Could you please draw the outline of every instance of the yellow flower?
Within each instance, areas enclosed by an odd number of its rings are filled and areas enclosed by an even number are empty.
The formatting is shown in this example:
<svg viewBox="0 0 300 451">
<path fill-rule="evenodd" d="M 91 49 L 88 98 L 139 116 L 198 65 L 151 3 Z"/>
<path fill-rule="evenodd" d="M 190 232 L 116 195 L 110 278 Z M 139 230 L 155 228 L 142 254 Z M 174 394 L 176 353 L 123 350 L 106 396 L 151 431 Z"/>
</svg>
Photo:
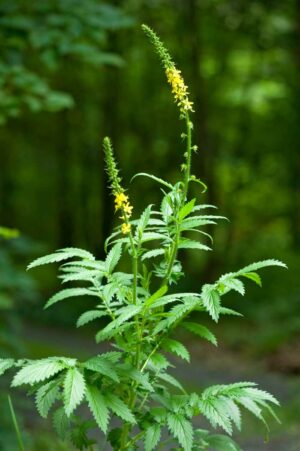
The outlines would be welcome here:
<svg viewBox="0 0 300 451">
<path fill-rule="evenodd" d="M 115 200 L 115 209 L 116 211 L 122 207 L 128 200 L 128 196 L 127 196 L 122 192 L 117 194 L 116 193 Z"/>
<path fill-rule="evenodd" d="M 189 101 L 186 97 L 186 99 L 184 99 L 180 102 L 180 106 L 185 110 L 183 111 L 194 111 L 193 108 L 193 102 Z"/>
<path fill-rule="evenodd" d="M 124 206 L 123 204 L 123 209 L 127 216 L 130 217 L 132 214 L 133 207 L 128 203 L 127 202 Z"/>
<path fill-rule="evenodd" d="M 123 223 L 121 226 L 121 230 L 123 234 L 127 234 L 129 233 L 131 229 L 131 225 L 129 224 Z"/>
</svg>

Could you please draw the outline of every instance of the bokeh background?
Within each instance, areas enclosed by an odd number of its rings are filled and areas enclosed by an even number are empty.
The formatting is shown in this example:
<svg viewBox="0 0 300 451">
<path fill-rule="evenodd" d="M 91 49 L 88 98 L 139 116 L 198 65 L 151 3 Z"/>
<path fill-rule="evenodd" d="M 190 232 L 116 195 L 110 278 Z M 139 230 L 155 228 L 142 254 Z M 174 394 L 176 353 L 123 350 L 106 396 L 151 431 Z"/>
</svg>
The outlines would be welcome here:
<svg viewBox="0 0 300 451">
<path fill-rule="evenodd" d="M 282 401 L 281 425 L 272 424 L 273 433 L 269 445 L 257 436 L 264 434 L 248 421 L 242 437 L 245 450 L 268 450 L 291 451 L 300 449 L 300 338 L 300 50 L 300 0 L 295 0 L 110 0 L 0 0 L 0 225 L 20 232 L 2 231 L 0 242 L 0 356 L 43 357 L 50 354 L 89 355 L 95 350 L 90 329 L 74 331 L 73 326 L 85 300 L 66 303 L 42 313 L 43 302 L 60 286 L 53 267 L 26 273 L 25 267 L 33 258 L 69 245 L 86 248 L 102 259 L 104 239 L 114 225 L 112 199 L 106 187 L 101 141 L 105 135 L 111 136 L 136 213 L 141 212 L 146 204 L 159 202 L 161 192 L 149 179 L 129 181 L 136 172 L 149 172 L 173 181 L 177 179 L 183 151 L 180 138 L 181 125 L 161 67 L 140 28 L 146 22 L 161 35 L 182 71 L 189 86 L 196 111 L 193 118 L 195 128 L 194 139 L 199 148 L 192 171 L 209 186 L 207 193 L 193 192 L 201 201 L 217 205 L 221 214 L 230 218 L 212 230 L 215 252 L 202 255 L 189 252 L 184 256 L 186 277 L 180 288 L 193 291 L 200 290 L 202 284 L 250 262 L 268 258 L 282 259 L 289 267 L 288 271 L 272 269 L 263 273 L 263 289 L 250 287 L 245 298 L 231 297 L 227 305 L 240 311 L 245 318 L 223 319 L 218 326 L 208 323 L 220 339 L 219 351 L 185 338 L 193 356 L 193 367 L 187 370 L 179 365 L 178 372 L 199 387 L 215 382 L 255 379 Z M 29 450 L 72 450 L 52 437 L 50 422 L 40 422 L 33 411 L 34 403 L 26 401 L 21 391 L 12 395 Z M 17 448 L 7 404 L 8 380 L 3 378 L 1 385 L 0 449 L 11 451 Z"/>
</svg>

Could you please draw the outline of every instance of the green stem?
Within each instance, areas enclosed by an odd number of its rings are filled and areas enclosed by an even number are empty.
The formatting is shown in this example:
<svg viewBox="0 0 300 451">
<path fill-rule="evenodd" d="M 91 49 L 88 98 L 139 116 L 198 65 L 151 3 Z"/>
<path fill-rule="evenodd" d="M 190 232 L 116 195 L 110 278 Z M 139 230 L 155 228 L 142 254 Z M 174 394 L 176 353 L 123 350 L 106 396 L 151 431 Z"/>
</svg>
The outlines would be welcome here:
<svg viewBox="0 0 300 451">
<path fill-rule="evenodd" d="M 12 401 L 10 396 L 8 394 L 8 401 L 11 415 L 17 438 L 20 451 L 25 451 L 25 449 L 20 431 L 15 413 Z"/>
<path fill-rule="evenodd" d="M 179 240 L 180 238 L 180 230 L 178 226 L 177 224 L 177 226 L 176 233 L 174 238 L 173 245 L 171 253 L 171 255 L 167 269 L 165 277 L 163 281 L 162 286 L 164 285 L 168 285 L 173 266 L 177 256 Z"/>
<path fill-rule="evenodd" d="M 131 230 L 129 233 L 129 239 L 131 248 L 132 256 L 133 285 L 132 288 L 132 301 L 135 306 L 137 303 L 137 297 L 138 275 L 138 250 L 136 246 L 133 238 Z M 139 366 L 141 347 L 141 334 L 138 316 L 136 316 L 135 319 L 137 339 L 136 349 L 134 361 L 135 366 L 138 368 Z M 120 442 L 120 450 L 126 449 L 126 444 L 128 440 L 128 435 L 130 431 L 131 426 L 129 424 L 125 424 L 122 433 Z M 134 381 L 130 389 L 128 403 L 129 408 L 133 409 L 136 401 L 135 384 Z M 124 216 L 126 224 L 129 224 L 129 221 L 127 217 L 125 212 L 123 211 Z"/>
<path fill-rule="evenodd" d="M 191 168 L 192 148 L 192 124 L 190 121 L 189 115 L 190 114 L 186 113 L 186 121 L 187 135 L 186 140 L 187 138 L 186 159 L 186 164 L 184 180 L 183 197 L 182 202 L 184 203 L 186 199 L 188 192 L 189 183 L 190 179 Z"/>
<path fill-rule="evenodd" d="M 190 121 L 189 115 L 187 112 L 185 116 L 186 122 L 186 138 L 187 142 L 186 147 L 186 160 L 184 176 L 182 198 L 180 208 L 185 203 L 188 193 L 191 169 L 192 149 L 192 124 Z M 169 280 L 175 260 L 176 260 L 180 238 L 181 231 L 177 223 L 176 232 L 173 243 L 173 247 L 171 251 L 170 261 L 169 262 L 164 280 L 162 285 L 165 285 L 169 283 Z"/>
</svg>

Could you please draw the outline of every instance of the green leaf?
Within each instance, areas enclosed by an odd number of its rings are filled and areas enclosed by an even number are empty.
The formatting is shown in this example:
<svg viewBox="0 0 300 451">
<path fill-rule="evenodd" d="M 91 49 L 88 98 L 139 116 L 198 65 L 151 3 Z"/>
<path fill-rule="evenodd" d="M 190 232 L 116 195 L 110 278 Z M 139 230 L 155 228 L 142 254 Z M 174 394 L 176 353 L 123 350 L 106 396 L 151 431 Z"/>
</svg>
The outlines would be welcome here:
<svg viewBox="0 0 300 451">
<path fill-rule="evenodd" d="M 47 302 L 44 308 L 46 309 L 54 304 L 67 298 L 87 295 L 90 296 L 94 296 L 99 297 L 98 293 L 89 289 L 85 288 L 69 288 L 60 291 L 51 297 Z"/>
<path fill-rule="evenodd" d="M 211 250 L 211 248 L 198 242 L 194 240 L 191 240 L 187 239 L 185 240 L 181 240 L 178 246 L 178 249 L 195 249 L 209 251 Z"/>
<path fill-rule="evenodd" d="M 160 371 L 167 368 L 169 366 L 169 362 L 163 354 L 156 352 L 150 358 L 151 363 L 154 367 L 156 369 Z"/>
<path fill-rule="evenodd" d="M 165 254 L 165 250 L 163 249 L 153 249 L 155 250 L 148 251 L 143 254 L 141 258 L 142 260 L 142 261 L 147 259 L 155 257 L 160 255 L 164 255 Z"/>
<path fill-rule="evenodd" d="M 59 262 L 65 260 L 76 257 L 80 257 L 86 259 L 95 260 L 95 257 L 90 253 L 84 250 L 76 248 L 65 248 L 59 250 L 52 254 L 42 257 L 38 258 L 28 265 L 27 270 L 36 267 L 41 266 L 47 264 Z"/>
<path fill-rule="evenodd" d="M 88 403 L 90 409 L 97 424 L 102 431 L 106 434 L 108 425 L 109 417 L 109 412 L 103 396 L 97 387 L 91 385 L 87 385 L 86 390 L 86 396 Z"/>
<path fill-rule="evenodd" d="M 65 283 L 75 281 L 84 281 L 91 282 L 96 278 L 98 278 L 100 274 L 103 275 L 103 273 L 101 274 L 98 270 L 92 269 L 94 270 L 89 270 L 85 269 L 81 270 L 81 268 L 75 267 L 73 268 L 69 266 L 64 268 L 59 268 L 65 273 L 63 274 L 58 277 L 62 279 L 62 283 Z"/>
<path fill-rule="evenodd" d="M 191 424 L 183 415 L 172 413 L 174 414 L 168 414 L 167 420 L 168 428 L 173 436 L 178 440 L 179 444 L 183 447 L 184 451 L 191 451 L 193 443 L 193 429 Z"/>
<path fill-rule="evenodd" d="M 170 352 L 176 355 L 189 362 L 190 360 L 190 356 L 188 351 L 184 345 L 178 341 L 173 339 L 167 338 L 165 338 L 162 343 L 162 347 L 165 351 Z"/>
<path fill-rule="evenodd" d="M 118 243 L 117 242 L 112 248 L 108 254 L 105 261 L 105 268 L 107 273 L 111 274 L 118 263 L 121 257 L 122 253 L 122 244 Z"/>
<path fill-rule="evenodd" d="M 228 414 L 227 406 L 223 399 L 215 397 L 205 398 L 199 400 L 199 407 L 202 414 L 209 420 L 213 427 L 219 426 L 222 428 L 230 435 L 232 434 L 232 429 L 231 420 Z"/>
<path fill-rule="evenodd" d="M 207 441 L 209 446 L 213 448 L 216 451 L 242 451 L 238 444 L 233 441 L 230 437 L 224 435 L 218 434 L 214 435 L 210 435 L 206 437 L 205 436 L 205 441 Z"/>
<path fill-rule="evenodd" d="M 53 424 L 54 428 L 58 435 L 64 441 L 69 431 L 68 430 L 70 425 L 70 421 L 66 414 L 65 413 L 63 408 L 60 408 L 54 413 L 53 418 Z"/>
<path fill-rule="evenodd" d="M 191 213 L 194 207 L 196 199 L 194 198 L 183 206 L 180 210 L 178 214 L 178 220 L 181 221 L 187 216 Z"/>
<path fill-rule="evenodd" d="M 140 312 L 143 306 L 129 305 L 121 309 L 119 309 L 119 314 L 121 311 L 121 314 L 116 319 L 112 321 L 102 330 L 97 333 L 96 337 L 96 341 L 99 342 L 104 339 L 107 339 L 111 337 L 114 333 L 115 329 L 119 328 L 121 325 Z"/>
<path fill-rule="evenodd" d="M 90 359 L 84 363 L 84 367 L 88 369 L 99 373 L 104 375 L 113 380 L 116 382 L 119 382 L 119 378 L 117 373 L 115 370 L 115 363 L 110 361 L 105 355 L 99 355 Z"/>
<path fill-rule="evenodd" d="M 58 381 L 54 380 L 55 381 L 51 381 L 39 388 L 36 394 L 36 403 L 37 409 L 39 413 L 43 418 L 47 418 L 50 409 L 54 403 L 59 397 L 60 392 L 59 389 L 59 385 Z"/>
<path fill-rule="evenodd" d="M 152 295 L 146 300 L 144 306 L 144 310 L 146 310 L 150 308 L 153 303 L 159 299 L 164 296 L 164 295 L 168 290 L 168 286 L 166 285 L 164 285 L 161 287 Z"/>
<path fill-rule="evenodd" d="M 42 382 L 43 380 L 48 379 L 59 372 L 65 369 L 65 365 L 59 361 L 52 358 L 48 358 L 30 362 L 20 370 L 17 373 L 14 377 L 12 383 L 12 387 L 19 386 L 23 384 L 28 384 L 32 385 L 38 382 Z"/>
<path fill-rule="evenodd" d="M 216 346 L 217 346 L 217 340 L 213 333 L 207 328 L 206 327 L 196 323 L 192 322 L 184 322 L 180 324 L 182 325 L 181 326 L 193 333 L 209 341 Z"/>
<path fill-rule="evenodd" d="M 173 186 L 169 183 L 160 178 L 157 177 L 151 174 L 145 173 L 137 173 L 132 177 L 131 181 L 135 178 L 139 176 L 142 176 L 150 178 L 155 181 L 167 187 L 172 190 L 173 188 Z"/>
<path fill-rule="evenodd" d="M 243 275 L 246 273 L 252 272 L 265 267 L 274 266 L 278 266 L 282 267 L 287 268 L 286 264 L 285 264 L 280 261 L 273 259 L 270 259 L 266 260 L 254 263 L 247 266 L 235 273 L 235 275 L 240 276 L 238 275 Z"/>
<path fill-rule="evenodd" d="M 155 424 L 147 428 L 145 435 L 145 439 L 144 444 L 145 451 L 153 451 L 159 442 L 161 434 L 161 429 L 159 425 Z"/>
<path fill-rule="evenodd" d="M 171 375 L 167 373 L 159 373 L 157 376 L 158 378 L 163 380 L 164 381 L 177 388 L 184 393 L 185 393 L 185 391 L 182 385 L 176 378 Z"/>
<path fill-rule="evenodd" d="M 113 394 L 112 393 L 108 393 L 104 395 L 107 406 L 109 407 L 110 411 L 111 410 L 118 416 L 126 422 L 133 424 L 137 423 L 136 422 L 135 418 L 131 411 L 125 403 L 119 398 Z"/>
<path fill-rule="evenodd" d="M 216 222 L 211 220 L 206 220 L 201 217 L 192 217 L 183 220 L 180 226 L 180 229 L 181 231 L 193 229 L 202 226 L 212 224 L 216 224 Z"/>
<path fill-rule="evenodd" d="M 220 306 L 220 296 L 219 294 L 213 285 L 205 284 L 202 289 L 201 296 L 203 303 L 203 304 L 209 313 L 213 320 L 217 322 L 219 318 L 221 304 Z"/>
<path fill-rule="evenodd" d="M 84 312 L 78 319 L 77 322 L 77 327 L 80 327 L 87 324 L 88 323 L 95 320 L 107 315 L 108 314 L 104 312 L 99 310 L 92 310 Z"/>
<path fill-rule="evenodd" d="M 237 405 L 238 404 L 244 407 L 254 414 L 258 418 L 267 426 L 266 422 L 262 414 L 262 408 L 266 408 L 270 411 L 271 407 L 267 403 L 279 404 L 273 396 L 266 392 L 253 387 L 257 384 L 246 382 L 240 382 L 232 384 L 211 386 L 203 391 L 201 398 L 199 401 L 199 407 L 201 411 L 214 426 L 217 425 L 221 426 L 230 436 L 232 432 L 232 421 L 239 429 L 241 425 L 240 412 Z"/>
<path fill-rule="evenodd" d="M 141 243 L 149 242 L 150 241 L 157 240 L 170 241 L 170 238 L 160 233 L 154 232 L 144 232 L 141 239 Z"/>
<path fill-rule="evenodd" d="M 220 314 L 225 315 L 229 315 L 242 317 L 243 315 L 240 313 L 232 309 L 231 309 L 224 307 L 220 307 Z"/>
<path fill-rule="evenodd" d="M 6 371 L 7 370 L 14 366 L 14 359 L 0 359 L 0 376 L 4 374 Z"/>
<path fill-rule="evenodd" d="M 141 237 L 142 234 L 146 228 L 148 224 L 150 218 L 151 212 L 151 205 L 149 205 L 144 211 L 141 216 L 137 223 L 137 238 Z"/>
<path fill-rule="evenodd" d="M 232 277 L 227 277 L 229 276 L 225 277 L 221 277 L 219 280 L 219 283 L 223 284 L 228 291 L 230 290 L 234 290 L 243 295 L 245 294 L 245 290 L 244 285 L 239 279 Z"/>
<path fill-rule="evenodd" d="M 137 382 L 138 385 L 144 389 L 150 392 L 154 392 L 153 386 L 150 384 L 149 379 L 149 375 L 148 373 L 144 373 L 131 366 L 131 365 L 126 363 L 119 367 L 119 372 L 121 377 L 127 381 L 129 380 L 127 379 Z"/>
<path fill-rule="evenodd" d="M 253 281 L 258 285 L 259 285 L 261 288 L 262 284 L 261 278 L 259 274 L 255 272 L 248 272 L 250 273 L 246 273 L 242 274 L 242 276 L 247 278 Z"/>
<path fill-rule="evenodd" d="M 170 310 L 169 315 L 167 319 L 167 324 L 170 328 L 174 323 L 178 323 L 184 318 L 195 308 L 200 305 L 200 299 L 197 297 L 189 296 L 185 298 L 184 298 L 182 303 L 177 305 Z"/>
<path fill-rule="evenodd" d="M 84 396 L 85 390 L 85 381 L 83 376 L 81 372 L 75 367 L 68 370 L 64 380 L 64 403 L 66 415 L 69 416 L 73 413 L 74 409 L 80 404 Z"/>
</svg>

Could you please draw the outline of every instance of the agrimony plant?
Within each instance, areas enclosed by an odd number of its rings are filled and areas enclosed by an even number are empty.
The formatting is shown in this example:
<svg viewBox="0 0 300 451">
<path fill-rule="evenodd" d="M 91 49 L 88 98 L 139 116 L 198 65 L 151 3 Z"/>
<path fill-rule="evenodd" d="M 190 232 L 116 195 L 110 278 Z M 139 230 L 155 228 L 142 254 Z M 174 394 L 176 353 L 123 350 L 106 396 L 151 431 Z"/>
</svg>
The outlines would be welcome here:
<svg viewBox="0 0 300 451">
<path fill-rule="evenodd" d="M 221 315 L 235 315 L 239 313 L 222 306 L 222 298 L 233 290 L 244 296 L 247 280 L 261 285 L 259 270 L 269 266 L 286 266 L 279 261 L 270 259 L 251 264 L 237 271 L 223 275 L 214 283 L 204 285 L 199 293 L 182 293 L 176 291 L 176 284 L 183 274 L 178 250 L 208 251 L 209 247 L 202 242 L 208 235 L 203 229 L 207 224 L 215 224 L 221 216 L 205 213 L 212 205 L 199 204 L 195 198 L 189 199 L 189 187 L 192 182 L 205 187 L 202 181 L 192 174 L 192 154 L 197 149 L 192 140 L 192 122 L 193 104 L 190 100 L 188 89 L 180 72 L 157 35 L 147 26 L 142 27 L 155 49 L 163 66 L 182 120 L 185 125 L 184 139 L 186 148 L 183 156 L 182 177 L 175 185 L 151 174 L 141 173 L 136 175 L 148 177 L 160 185 L 163 194 L 160 208 L 148 205 L 141 215 L 133 219 L 133 207 L 122 184 L 110 139 L 104 138 L 105 161 L 116 210 L 122 222 L 106 240 L 107 258 L 100 262 L 88 251 L 76 248 L 65 248 L 31 262 L 29 269 L 52 263 L 60 263 L 59 276 L 63 284 L 76 283 L 75 287 L 66 288 L 53 295 L 46 304 L 48 308 L 61 301 L 80 296 L 91 296 L 95 302 L 94 309 L 83 312 L 77 321 L 77 328 L 92 322 L 100 323 L 96 337 L 97 344 L 107 340 L 113 346 L 109 352 L 101 353 L 83 362 L 69 357 L 52 357 L 36 360 L 22 360 L 4 359 L 0 361 L 1 374 L 10 369 L 17 370 L 12 382 L 13 387 L 28 386 L 30 394 L 34 394 L 38 411 L 43 418 L 53 411 L 53 424 L 61 438 L 70 438 L 78 449 L 93 449 L 93 441 L 88 437 L 90 429 L 97 427 L 105 434 L 106 440 L 114 450 L 163 449 L 169 443 L 185 451 L 210 449 L 223 450 L 240 450 L 239 446 L 230 438 L 234 428 L 241 429 L 241 410 L 246 409 L 266 425 L 265 412 L 277 418 L 273 410 L 278 401 L 270 394 L 258 388 L 255 383 L 243 382 L 208 387 L 202 393 L 188 393 L 170 371 L 173 366 L 168 358 L 171 353 L 189 362 L 189 351 L 176 337 L 176 330 L 181 327 L 216 346 L 217 340 L 210 330 L 191 317 L 193 312 L 208 313 L 217 323 Z M 198 416 L 205 416 L 213 429 L 223 430 L 224 434 L 193 428 L 192 419 Z M 126 253 L 131 262 L 131 269 L 126 272 L 118 271 L 118 264 Z M 78 405 L 87 403 L 92 417 L 87 420 L 78 413 Z M 119 417 L 118 427 L 110 425 L 113 416 Z M 191 232 L 198 232 L 201 240 L 190 239 Z M 104 318 L 106 326 L 101 327 Z"/>
</svg>

